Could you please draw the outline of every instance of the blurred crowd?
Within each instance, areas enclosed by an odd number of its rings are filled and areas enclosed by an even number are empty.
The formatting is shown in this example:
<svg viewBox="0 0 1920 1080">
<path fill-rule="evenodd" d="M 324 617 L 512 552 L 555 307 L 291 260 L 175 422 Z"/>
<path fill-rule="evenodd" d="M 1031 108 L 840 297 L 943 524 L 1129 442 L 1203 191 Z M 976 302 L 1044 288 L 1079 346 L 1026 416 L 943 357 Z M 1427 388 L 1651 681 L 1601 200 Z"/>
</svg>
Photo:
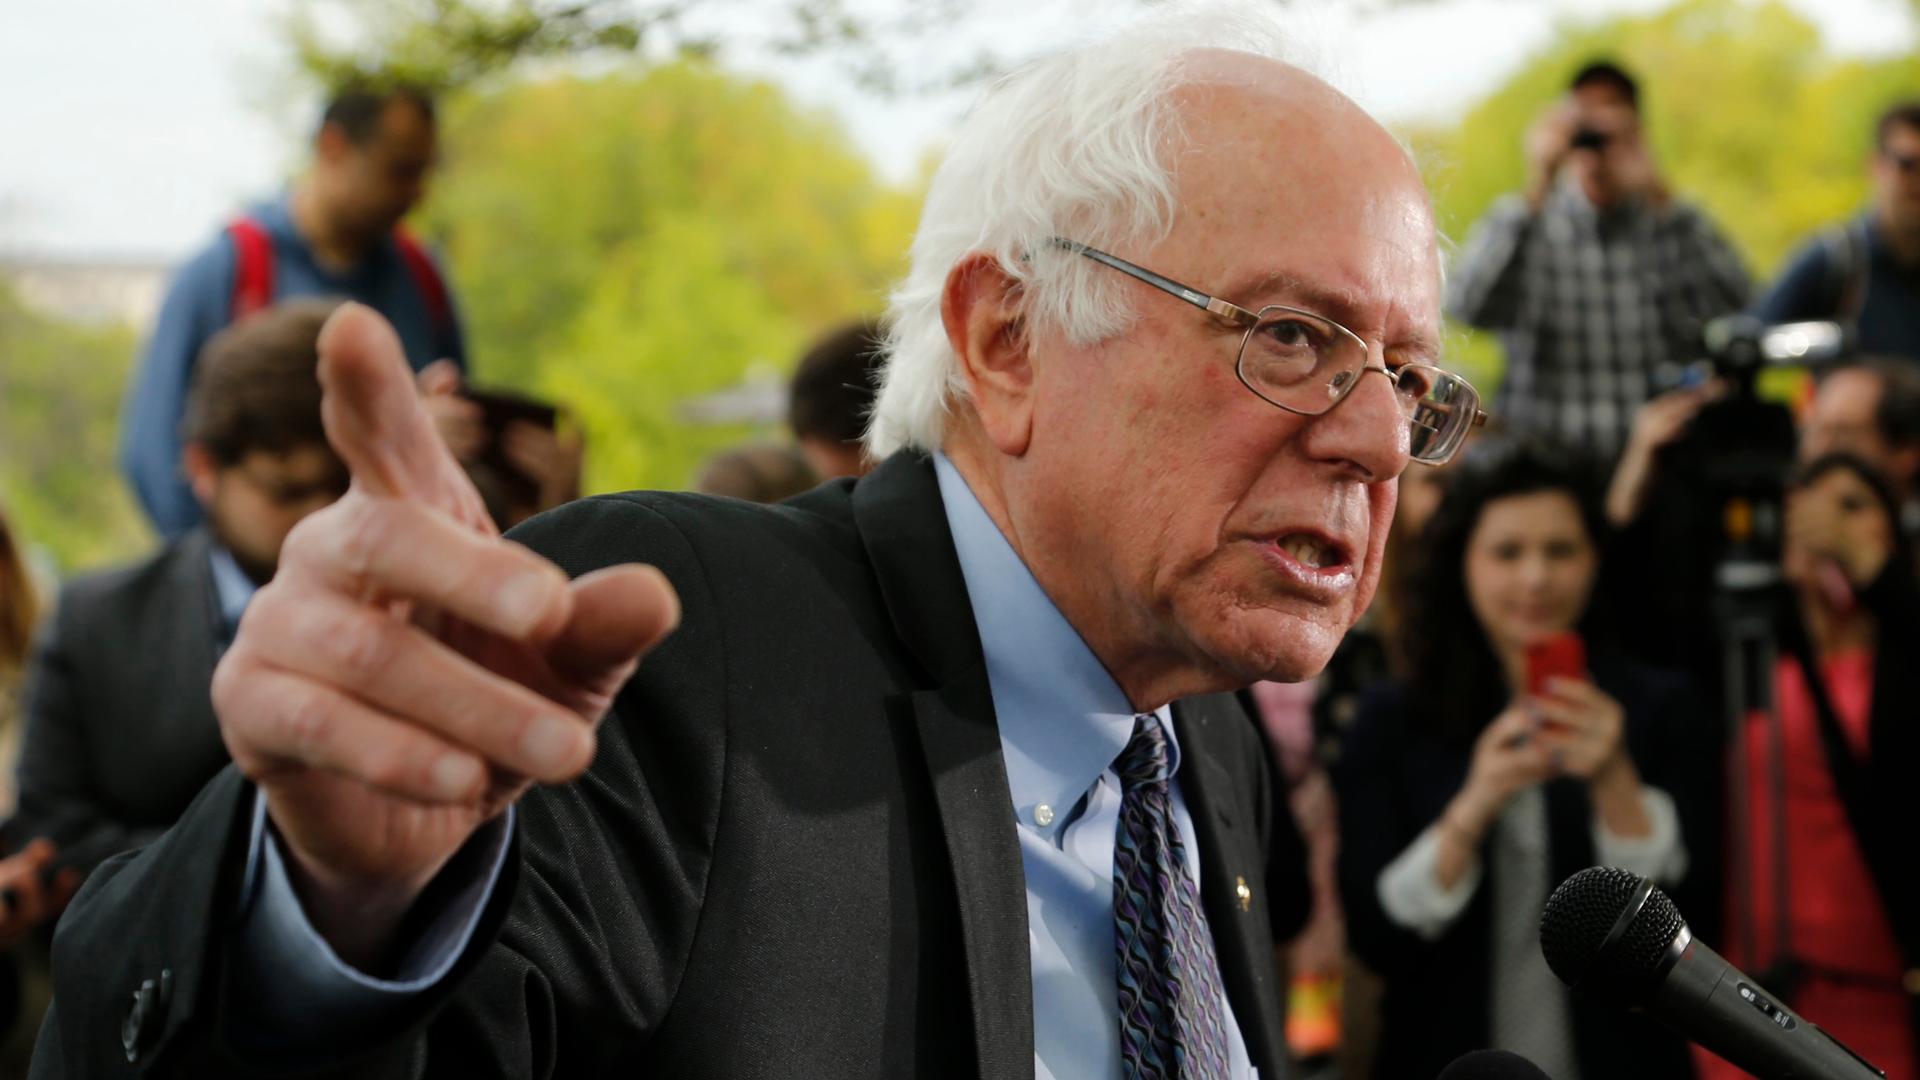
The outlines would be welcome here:
<svg viewBox="0 0 1920 1080">
<path fill-rule="evenodd" d="M 1639 1018 L 1575 1007 L 1537 949 L 1538 914 L 1555 883 L 1589 864 L 1620 865 L 1667 888 L 1699 934 L 1894 1077 L 1920 1077 L 1920 859 L 1903 836 L 1902 785 L 1920 761 L 1920 591 L 1912 539 L 1920 527 L 1920 103 L 1895 104 L 1865 133 L 1872 204 L 1808 240 L 1775 282 L 1760 291 L 1709 216 L 1668 185 L 1644 137 L 1634 76 L 1605 60 L 1582 68 L 1526 139 L 1528 183 L 1481 220 L 1448 271 L 1448 314 L 1499 335 L 1507 360 L 1492 427 L 1454 465 L 1404 475 L 1381 594 L 1327 671 L 1307 685 L 1256 684 L 1245 696 L 1291 786 L 1305 904 L 1283 961 L 1291 981 L 1288 1039 L 1305 1067 L 1343 1076 L 1427 1077 L 1467 1049 L 1493 1045 L 1523 1053 L 1558 1078 L 1739 1076 Z M 501 530 L 579 496 L 587 443 L 563 405 L 491 388 L 467 362 L 456 289 L 403 220 L 423 196 L 437 159 L 434 101 L 406 88 L 346 90 L 326 105 L 306 171 L 284 194 L 246 208 L 179 269 L 142 354 L 122 415 L 121 467 L 163 542 L 144 562 L 45 588 L 0 515 L 0 966 L 0 1018 L 13 1018 L 2 1070 L 20 1070 L 45 1001 L 47 943 L 62 909 L 93 867 L 162 833 L 228 759 L 208 697 L 214 666 L 300 519 L 342 495 L 349 472 L 328 443 L 316 365 L 322 324 L 346 300 L 376 308 L 398 333 L 441 440 L 419 449 L 463 464 Z M 884 348 L 882 327 L 852 312 L 794 362 L 783 438 L 740 446 L 708 460 L 690 486 L 715 495 L 770 503 L 868 468 L 860 443 Z"/>
</svg>

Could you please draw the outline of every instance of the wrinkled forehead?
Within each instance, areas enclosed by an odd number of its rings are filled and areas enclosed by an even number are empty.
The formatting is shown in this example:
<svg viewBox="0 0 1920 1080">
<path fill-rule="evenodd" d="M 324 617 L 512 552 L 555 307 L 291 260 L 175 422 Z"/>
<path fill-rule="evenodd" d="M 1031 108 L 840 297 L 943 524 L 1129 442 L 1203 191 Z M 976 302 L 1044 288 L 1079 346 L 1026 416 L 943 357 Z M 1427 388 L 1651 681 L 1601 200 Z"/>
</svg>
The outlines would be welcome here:
<svg viewBox="0 0 1920 1080">
<path fill-rule="evenodd" d="M 1250 57 L 1200 57 L 1191 62 L 1171 97 L 1180 119 L 1171 156 L 1178 206 L 1168 244 L 1222 292 L 1239 281 L 1311 280 L 1325 292 L 1350 296 L 1359 307 L 1394 308 L 1408 319 L 1438 324 L 1440 267 L 1436 228 L 1425 186 L 1407 151 L 1382 127 L 1339 91 L 1298 68 Z M 1262 302 L 1261 296 L 1227 296 L 1242 306 Z"/>
</svg>

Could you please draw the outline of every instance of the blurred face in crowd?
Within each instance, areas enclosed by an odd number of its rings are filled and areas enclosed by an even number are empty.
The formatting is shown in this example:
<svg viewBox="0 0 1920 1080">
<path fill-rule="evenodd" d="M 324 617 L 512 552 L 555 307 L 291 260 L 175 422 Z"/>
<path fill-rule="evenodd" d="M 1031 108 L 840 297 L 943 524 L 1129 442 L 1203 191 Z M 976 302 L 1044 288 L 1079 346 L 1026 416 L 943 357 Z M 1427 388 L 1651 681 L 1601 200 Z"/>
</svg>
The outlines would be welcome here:
<svg viewBox="0 0 1920 1080">
<path fill-rule="evenodd" d="M 1468 539 L 1463 571 L 1470 606 L 1497 656 L 1513 656 L 1544 635 L 1573 629 L 1587 608 L 1598 565 L 1597 553 L 1574 497 L 1566 491 L 1548 490 L 1504 497 L 1488 501 Z"/>
<path fill-rule="evenodd" d="M 799 450 L 816 477 L 824 479 L 864 476 L 873 467 L 859 443 L 850 443 L 822 438 L 802 438 L 797 441 Z"/>
<path fill-rule="evenodd" d="M 1920 447 L 1898 445 L 1890 441 L 1881 427 L 1878 413 L 1884 390 L 1883 379 L 1870 369 L 1844 368 L 1827 375 L 1819 384 L 1801 430 L 1800 459 L 1807 462 L 1832 452 L 1846 452 L 1859 457 L 1883 473 L 1902 496 L 1909 494 L 1920 466 Z"/>
<path fill-rule="evenodd" d="M 1890 128 L 1875 157 L 1872 169 L 1875 207 L 1880 220 L 1892 231 L 1907 233 L 1920 231 L 1920 129 L 1896 122 Z"/>
<path fill-rule="evenodd" d="M 436 124 L 418 104 L 402 97 L 386 102 L 377 128 L 364 142 L 356 144 L 339 125 L 324 125 L 318 140 L 313 182 L 334 228 L 366 240 L 390 231 L 423 197 L 436 159 Z"/>
<path fill-rule="evenodd" d="M 1849 553 L 1864 551 L 1886 552 L 1893 547 L 1895 527 L 1868 483 L 1850 468 L 1830 468 L 1804 488 L 1791 494 L 1786 502 L 1782 571 L 1789 582 L 1798 585 L 1820 585 L 1815 568 L 1830 560 L 1846 560 Z"/>
<path fill-rule="evenodd" d="M 1621 87 L 1605 81 L 1592 81 L 1572 90 L 1569 95 L 1573 109 L 1575 130 L 1589 130 L 1603 137 L 1604 145 L 1598 148 L 1573 148 L 1564 165 L 1591 203 L 1603 209 L 1617 202 L 1627 193 L 1622 174 L 1641 137 L 1640 120 L 1636 107 Z"/>
<path fill-rule="evenodd" d="M 1314 418 L 1291 414 L 1262 401 L 1237 380 L 1235 362 L 1243 331 L 1129 277 L 1117 277 L 1133 321 L 1113 340 L 1078 347 L 1056 333 L 1039 334 L 1005 363 L 1018 369 L 1016 389 L 969 380 L 977 422 L 1003 455 L 995 459 L 1015 545 L 1053 599 L 1141 708 L 1202 689 L 1240 686 L 1260 678 L 1295 681 L 1318 672 L 1373 594 L 1408 444 L 1407 426 L 1389 378 L 1368 373 L 1335 408 Z M 1294 68 L 1225 54 L 1199 54 L 1191 84 L 1175 93 L 1186 137 L 1172 159 L 1180 201 L 1170 235 L 1153 246 L 1116 247 L 1123 258 L 1251 309 L 1280 303 L 1319 312 L 1350 327 L 1371 346 L 1371 367 L 1431 358 L 1440 332 L 1436 233 L 1421 179 L 1395 141 L 1343 96 Z"/>
<path fill-rule="evenodd" d="M 184 458 L 191 486 L 206 513 L 212 534 L 232 553 L 237 563 L 258 585 L 272 579 L 286 537 L 300 520 L 337 500 L 346 491 L 349 474 L 328 445 L 320 444 L 299 445 L 283 453 L 262 449 L 249 450 L 231 465 L 220 464 L 201 446 L 189 443 Z"/>
</svg>

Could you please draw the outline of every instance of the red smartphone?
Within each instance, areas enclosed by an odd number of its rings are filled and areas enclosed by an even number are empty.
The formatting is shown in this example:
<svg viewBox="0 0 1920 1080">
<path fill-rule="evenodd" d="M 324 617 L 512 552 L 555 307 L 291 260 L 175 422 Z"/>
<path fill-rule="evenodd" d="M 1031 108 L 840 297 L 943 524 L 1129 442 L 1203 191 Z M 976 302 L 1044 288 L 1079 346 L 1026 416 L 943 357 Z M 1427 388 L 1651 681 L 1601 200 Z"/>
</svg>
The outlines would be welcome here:
<svg viewBox="0 0 1920 1080">
<path fill-rule="evenodd" d="M 1540 696 L 1546 692 L 1547 682 L 1553 678 L 1585 680 L 1587 676 L 1585 647 L 1582 639 L 1577 633 L 1566 631 L 1545 636 L 1528 645 L 1525 653 L 1527 688 L 1529 695 Z"/>
</svg>

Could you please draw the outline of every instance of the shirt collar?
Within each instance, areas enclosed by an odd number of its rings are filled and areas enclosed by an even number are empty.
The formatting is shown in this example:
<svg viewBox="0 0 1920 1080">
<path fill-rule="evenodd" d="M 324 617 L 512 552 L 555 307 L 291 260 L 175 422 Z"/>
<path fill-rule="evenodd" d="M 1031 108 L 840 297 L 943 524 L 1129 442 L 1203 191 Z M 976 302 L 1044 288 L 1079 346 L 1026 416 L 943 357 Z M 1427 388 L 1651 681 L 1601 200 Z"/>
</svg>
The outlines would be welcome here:
<svg viewBox="0 0 1920 1080">
<path fill-rule="evenodd" d="M 289 188 L 276 197 L 250 207 L 247 214 L 266 229 L 273 239 L 276 258 L 283 255 L 297 258 L 311 272 L 321 278 L 345 286 L 370 273 L 396 256 L 391 233 L 376 241 L 356 265 L 344 271 L 336 271 L 323 266 L 314 258 L 310 242 L 301 232 L 293 216 L 292 205 L 293 191 Z"/>
<path fill-rule="evenodd" d="M 1136 714 L 1117 683 L 1049 598 L 944 453 L 934 455 L 934 463 L 945 510 L 982 643 L 1016 813 L 1023 825 L 1038 826 L 1033 810 L 1044 804 L 1055 811 L 1040 831 L 1053 833 L 1065 825 L 1066 813 L 1114 762 L 1132 735 Z M 1172 768 L 1177 772 L 1180 753 L 1167 706 L 1155 711 L 1168 735 Z"/>
<path fill-rule="evenodd" d="M 209 547 L 209 562 L 221 619 L 226 630 L 230 633 L 236 628 L 245 609 L 258 587 L 240 567 L 228 549 L 216 542 Z"/>
</svg>

